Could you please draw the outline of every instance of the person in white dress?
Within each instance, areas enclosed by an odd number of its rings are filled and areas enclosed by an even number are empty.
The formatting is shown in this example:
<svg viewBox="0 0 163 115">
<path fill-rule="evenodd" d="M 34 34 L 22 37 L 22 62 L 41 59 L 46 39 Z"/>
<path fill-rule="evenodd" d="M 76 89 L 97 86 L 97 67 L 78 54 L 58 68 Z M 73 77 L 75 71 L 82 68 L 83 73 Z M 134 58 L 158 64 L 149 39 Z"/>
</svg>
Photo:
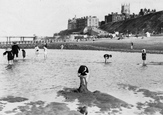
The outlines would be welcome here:
<svg viewBox="0 0 163 115">
<path fill-rule="evenodd" d="M 44 59 L 47 59 L 47 52 L 48 48 L 47 50 L 47 44 L 45 44 L 43 48 L 44 50 Z"/>
<path fill-rule="evenodd" d="M 35 47 L 35 54 L 37 58 L 39 54 L 39 48 L 37 44 Z"/>
</svg>

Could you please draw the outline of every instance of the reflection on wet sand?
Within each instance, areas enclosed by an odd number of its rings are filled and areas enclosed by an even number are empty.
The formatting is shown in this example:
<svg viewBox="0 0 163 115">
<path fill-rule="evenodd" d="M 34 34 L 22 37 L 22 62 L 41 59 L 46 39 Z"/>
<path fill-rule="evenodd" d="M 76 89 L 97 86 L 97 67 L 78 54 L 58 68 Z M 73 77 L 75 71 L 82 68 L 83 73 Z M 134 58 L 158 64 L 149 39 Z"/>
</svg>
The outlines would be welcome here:
<svg viewBox="0 0 163 115">
<path fill-rule="evenodd" d="M 159 113 L 160 115 L 163 114 L 163 92 L 156 92 L 150 91 L 146 89 L 142 89 L 135 86 L 123 84 L 118 84 L 122 87 L 121 88 L 127 89 L 125 90 L 133 91 L 133 92 L 135 95 L 139 93 L 141 93 L 145 96 L 143 97 L 150 98 L 149 100 L 142 103 L 141 101 L 136 103 L 135 107 L 143 113 L 141 114 L 148 114 L 146 115 L 150 114 L 155 115 L 153 114 Z"/>
<path fill-rule="evenodd" d="M 28 99 L 20 97 L 15 97 L 11 96 L 5 97 L 0 99 L 0 111 L 1 111 L 5 114 L 9 114 L 14 113 L 17 115 L 29 115 L 27 114 L 34 115 L 38 115 L 42 114 L 49 115 L 47 114 L 69 115 L 73 115 L 71 114 L 77 115 L 81 115 L 79 111 L 79 108 L 83 106 L 87 106 L 89 112 L 89 108 L 95 106 L 99 107 L 101 112 L 106 112 L 109 114 L 121 114 L 127 109 L 131 111 L 133 109 L 137 109 L 137 112 L 142 115 L 146 114 L 149 115 L 159 113 L 160 115 L 163 114 L 163 92 L 156 92 L 150 91 L 146 89 L 142 89 L 135 86 L 124 84 L 119 84 L 120 88 L 122 88 L 129 91 L 132 91 L 134 95 L 138 95 L 139 93 L 143 94 L 144 97 L 149 98 L 149 99 L 144 102 L 139 101 L 134 105 L 129 104 L 108 94 L 102 93 L 100 91 L 96 91 L 87 93 L 78 93 L 73 91 L 76 89 L 66 88 L 58 92 L 58 96 L 62 94 L 65 98 L 65 102 L 69 103 L 67 102 L 73 103 L 77 98 L 79 102 L 78 107 L 76 110 L 72 110 L 68 107 L 66 103 L 62 103 L 54 102 L 47 103 L 41 100 L 33 102 L 28 100 Z M 12 104 L 16 103 L 12 109 L 6 110 L 5 107 L 9 106 L 12 102 Z"/>
</svg>

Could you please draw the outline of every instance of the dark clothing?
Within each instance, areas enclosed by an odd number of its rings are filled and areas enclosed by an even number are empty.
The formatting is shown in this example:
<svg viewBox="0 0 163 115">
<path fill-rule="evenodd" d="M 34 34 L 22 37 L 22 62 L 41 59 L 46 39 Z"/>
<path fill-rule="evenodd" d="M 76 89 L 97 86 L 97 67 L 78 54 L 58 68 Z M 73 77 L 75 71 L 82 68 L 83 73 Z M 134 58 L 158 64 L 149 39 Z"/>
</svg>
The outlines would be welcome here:
<svg viewBox="0 0 163 115">
<path fill-rule="evenodd" d="M 81 65 L 78 70 L 78 74 L 79 73 L 82 75 L 88 75 L 85 73 L 89 73 L 89 72 L 88 68 L 84 65 Z"/>
<path fill-rule="evenodd" d="M 146 60 L 146 53 L 142 53 L 142 60 Z"/>
<path fill-rule="evenodd" d="M 13 58 L 13 52 L 11 51 L 7 51 L 2 54 L 5 55 L 7 54 L 7 57 L 8 61 L 13 60 L 14 56 Z"/>
<path fill-rule="evenodd" d="M 43 46 L 47 48 L 47 44 L 46 44 Z"/>
<path fill-rule="evenodd" d="M 24 59 L 26 57 L 26 53 L 24 49 L 22 49 L 22 55 Z"/>
<path fill-rule="evenodd" d="M 17 58 L 18 57 L 18 53 L 13 53 L 13 57 L 15 58 L 15 54 Z"/>
<path fill-rule="evenodd" d="M 13 53 L 15 53 L 15 54 L 19 52 L 20 49 L 18 45 L 13 45 L 12 48 Z"/>
<path fill-rule="evenodd" d="M 18 56 L 18 54 L 20 49 L 18 45 L 14 44 L 12 47 L 12 51 L 15 58 L 15 54 L 17 58 Z"/>
</svg>

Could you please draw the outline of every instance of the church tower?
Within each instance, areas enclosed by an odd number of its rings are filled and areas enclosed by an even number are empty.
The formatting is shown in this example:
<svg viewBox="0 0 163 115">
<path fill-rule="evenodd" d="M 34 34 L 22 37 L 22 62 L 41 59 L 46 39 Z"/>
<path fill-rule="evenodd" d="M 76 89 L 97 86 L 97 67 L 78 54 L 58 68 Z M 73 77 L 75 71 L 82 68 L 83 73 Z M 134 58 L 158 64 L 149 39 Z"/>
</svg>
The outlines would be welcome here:
<svg viewBox="0 0 163 115">
<path fill-rule="evenodd" d="M 130 4 L 122 4 L 121 7 L 121 14 L 130 15 Z"/>
</svg>

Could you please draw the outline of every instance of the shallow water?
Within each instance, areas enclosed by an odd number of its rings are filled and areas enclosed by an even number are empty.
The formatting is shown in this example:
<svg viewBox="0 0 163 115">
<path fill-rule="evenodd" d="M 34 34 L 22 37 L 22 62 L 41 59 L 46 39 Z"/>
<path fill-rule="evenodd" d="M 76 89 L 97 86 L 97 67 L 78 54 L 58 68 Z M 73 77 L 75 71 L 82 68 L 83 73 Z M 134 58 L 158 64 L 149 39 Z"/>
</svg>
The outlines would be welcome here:
<svg viewBox="0 0 163 115">
<path fill-rule="evenodd" d="M 145 101 L 146 99 L 141 95 L 135 95 L 129 91 L 121 87 L 121 84 L 131 85 L 150 90 L 151 91 L 156 91 L 163 92 L 163 70 L 163 55 L 159 54 L 147 54 L 147 66 L 142 66 L 141 53 L 127 53 L 104 51 L 65 50 L 60 50 L 48 49 L 48 57 L 45 61 L 43 53 L 43 48 L 40 52 L 39 56 L 35 58 L 35 53 L 33 49 L 26 49 L 27 54 L 26 59 L 22 60 L 21 51 L 19 54 L 19 58 L 14 61 L 14 65 L 12 67 L 8 67 L 7 64 L 6 56 L 0 55 L 0 97 L 11 96 L 16 96 L 28 98 L 29 100 L 34 101 L 40 100 L 47 101 L 57 101 L 58 98 L 54 98 L 56 92 L 64 87 L 71 88 L 79 88 L 79 79 L 77 76 L 77 70 L 81 64 L 87 65 L 90 71 L 90 75 L 88 87 L 89 90 L 92 91 L 98 90 L 102 92 L 107 93 L 131 104 L 134 104 L 139 101 Z M 109 59 L 107 64 L 105 65 L 103 55 L 106 53 L 112 54 L 112 58 Z M 4 49 L 0 49 L 0 54 L 4 53 Z"/>
</svg>

